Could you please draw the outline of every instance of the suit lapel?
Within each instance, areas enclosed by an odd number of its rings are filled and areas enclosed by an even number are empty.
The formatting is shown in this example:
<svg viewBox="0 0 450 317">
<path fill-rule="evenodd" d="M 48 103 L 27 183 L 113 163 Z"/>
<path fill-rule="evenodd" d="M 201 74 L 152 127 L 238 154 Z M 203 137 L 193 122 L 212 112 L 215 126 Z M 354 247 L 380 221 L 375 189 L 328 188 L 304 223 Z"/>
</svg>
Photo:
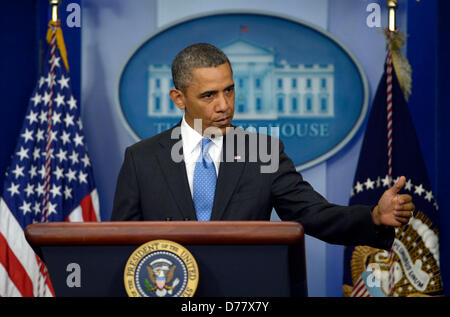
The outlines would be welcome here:
<svg viewBox="0 0 450 317">
<path fill-rule="evenodd" d="M 246 160 L 243 162 L 237 162 L 234 154 L 236 154 L 236 142 L 233 142 L 234 146 L 234 153 L 229 153 L 232 160 L 227 162 L 227 147 L 229 151 L 231 149 L 226 146 L 227 142 L 227 136 L 230 137 L 230 135 L 226 134 L 223 139 L 222 152 L 222 160 L 219 169 L 219 174 L 217 182 L 214 203 L 211 218 L 211 220 L 221 220 L 228 204 L 235 190 L 240 177 L 244 169 Z"/>
<path fill-rule="evenodd" d="M 158 152 L 158 160 L 162 170 L 166 177 L 166 180 L 173 197 L 184 219 L 195 220 L 197 219 L 186 173 L 186 169 L 184 161 L 176 162 L 172 159 L 171 154 L 172 148 L 175 146 L 180 146 L 180 150 L 178 153 L 182 154 L 183 149 L 180 143 L 176 143 L 181 141 L 181 133 L 177 134 L 177 138 L 172 139 L 171 135 L 174 128 L 179 128 L 180 124 L 179 124 L 169 131 L 167 138 L 162 139 L 159 143 L 163 146 L 163 150 Z"/>
</svg>

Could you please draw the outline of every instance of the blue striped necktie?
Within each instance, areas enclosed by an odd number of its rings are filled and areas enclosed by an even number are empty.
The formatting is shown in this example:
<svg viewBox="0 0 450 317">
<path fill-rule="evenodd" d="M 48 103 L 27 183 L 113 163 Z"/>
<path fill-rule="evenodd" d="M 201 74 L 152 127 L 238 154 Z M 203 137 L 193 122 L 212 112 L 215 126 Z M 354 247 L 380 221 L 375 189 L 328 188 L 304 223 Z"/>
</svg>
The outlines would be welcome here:
<svg viewBox="0 0 450 317">
<path fill-rule="evenodd" d="M 213 206 L 217 177 L 214 163 L 208 153 L 208 151 L 211 139 L 203 138 L 201 142 L 201 152 L 195 166 L 194 172 L 193 189 L 193 199 L 198 221 L 206 221 L 210 220 Z"/>
</svg>

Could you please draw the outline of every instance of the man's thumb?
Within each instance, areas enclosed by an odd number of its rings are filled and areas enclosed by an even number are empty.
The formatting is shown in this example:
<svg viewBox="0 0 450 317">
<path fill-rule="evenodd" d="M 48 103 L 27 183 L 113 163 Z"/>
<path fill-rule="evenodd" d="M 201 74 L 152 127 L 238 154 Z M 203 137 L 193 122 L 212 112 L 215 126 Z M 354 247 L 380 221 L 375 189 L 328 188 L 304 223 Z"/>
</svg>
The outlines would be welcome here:
<svg viewBox="0 0 450 317">
<path fill-rule="evenodd" d="M 405 176 L 401 176 L 393 186 L 392 185 L 391 191 L 392 191 L 396 194 L 402 189 L 406 182 L 406 178 Z"/>
</svg>

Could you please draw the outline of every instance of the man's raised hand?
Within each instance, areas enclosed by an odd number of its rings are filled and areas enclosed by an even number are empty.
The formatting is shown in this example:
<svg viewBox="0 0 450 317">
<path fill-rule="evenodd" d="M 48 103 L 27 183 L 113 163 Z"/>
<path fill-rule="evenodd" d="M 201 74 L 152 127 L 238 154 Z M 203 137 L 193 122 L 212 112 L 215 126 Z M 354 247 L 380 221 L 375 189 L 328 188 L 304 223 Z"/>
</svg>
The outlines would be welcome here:
<svg viewBox="0 0 450 317">
<path fill-rule="evenodd" d="M 412 201 L 412 197 L 407 194 L 398 194 L 405 184 L 407 179 L 402 175 L 394 185 L 383 193 L 377 205 L 372 212 L 372 219 L 376 225 L 382 225 L 398 227 L 404 224 L 408 223 L 409 219 L 412 217 L 415 207 Z"/>
</svg>

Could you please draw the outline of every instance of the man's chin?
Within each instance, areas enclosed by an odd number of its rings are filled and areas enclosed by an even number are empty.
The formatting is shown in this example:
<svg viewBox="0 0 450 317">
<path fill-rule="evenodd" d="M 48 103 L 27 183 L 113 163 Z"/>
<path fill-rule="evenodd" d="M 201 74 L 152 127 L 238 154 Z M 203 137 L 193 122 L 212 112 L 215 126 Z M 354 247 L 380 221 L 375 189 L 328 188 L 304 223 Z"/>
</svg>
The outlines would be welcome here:
<svg viewBox="0 0 450 317">
<path fill-rule="evenodd" d="M 213 126 L 207 127 L 209 128 L 205 130 L 204 135 L 206 137 L 210 137 L 211 135 L 218 136 L 222 136 L 226 134 L 231 127 L 231 126 L 230 122 L 229 124 L 221 126 Z"/>
</svg>

